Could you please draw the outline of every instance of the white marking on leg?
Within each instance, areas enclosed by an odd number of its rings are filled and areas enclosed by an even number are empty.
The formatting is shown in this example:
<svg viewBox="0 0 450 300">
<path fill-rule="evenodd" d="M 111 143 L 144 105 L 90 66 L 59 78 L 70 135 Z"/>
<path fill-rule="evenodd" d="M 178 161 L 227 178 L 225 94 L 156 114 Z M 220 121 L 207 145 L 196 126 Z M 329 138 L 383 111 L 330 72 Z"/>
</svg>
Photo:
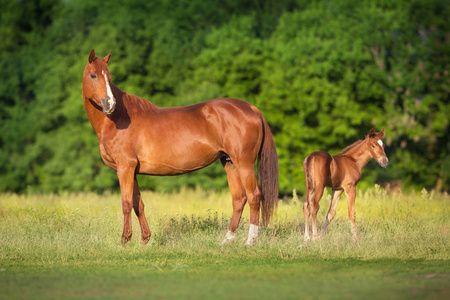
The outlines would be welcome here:
<svg viewBox="0 0 450 300">
<path fill-rule="evenodd" d="M 310 240 L 310 236 L 308 230 L 307 231 L 305 227 L 304 242 L 305 240 L 305 242 Z"/>
<path fill-rule="evenodd" d="M 377 141 L 380 146 L 381 146 L 382 148 L 383 144 L 382 140 L 379 140 Z"/>
<path fill-rule="evenodd" d="M 230 242 L 234 241 L 234 240 L 236 236 L 236 232 L 227 231 L 227 233 L 224 240 L 223 239 L 222 244 L 230 243 Z"/>
<path fill-rule="evenodd" d="M 258 236 L 258 231 L 259 227 L 253 224 L 250 224 L 249 228 L 249 232 L 247 242 L 246 240 L 246 245 L 252 245 L 256 243 Z"/>
</svg>

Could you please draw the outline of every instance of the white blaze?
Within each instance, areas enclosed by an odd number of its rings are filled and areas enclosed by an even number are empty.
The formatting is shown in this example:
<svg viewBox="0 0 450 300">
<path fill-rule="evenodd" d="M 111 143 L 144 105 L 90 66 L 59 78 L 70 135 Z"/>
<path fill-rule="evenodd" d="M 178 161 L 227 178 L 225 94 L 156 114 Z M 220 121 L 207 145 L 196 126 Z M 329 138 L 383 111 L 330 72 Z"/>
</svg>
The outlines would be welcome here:
<svg viewBox="0 0 450 300">
<path fill-rule="evenodd" d="M 105 79 L 107 91 L 107 94 L 109 98 L 108 102 L 109 102 L 111 106 L 113 105 L 115 100 L 110 87 L 109 82 L 107 78 L 107 77 L 106 73 L 102 70 L 102 74 L 103 74 Z"/>
<path fill-rule="evenodd" d="M 383 144 L 382 140 L 378 140 L 378 143 L 382 148 Z"/>
</svg>

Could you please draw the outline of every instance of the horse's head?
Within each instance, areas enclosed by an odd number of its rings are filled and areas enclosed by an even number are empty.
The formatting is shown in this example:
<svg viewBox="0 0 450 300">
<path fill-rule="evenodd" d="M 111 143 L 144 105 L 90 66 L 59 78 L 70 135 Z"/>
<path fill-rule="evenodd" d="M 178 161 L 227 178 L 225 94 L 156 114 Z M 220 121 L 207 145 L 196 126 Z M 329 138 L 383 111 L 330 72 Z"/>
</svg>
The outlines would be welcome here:
<svg viewBox="0 0 450 300">
<path fill-rule="evenodd" d="M 84 70 L 83 79 L 83 93 L 84 97 L 92 101 L 101 107 L 103 112 L 107 115 L 110 115 L 114 110 L 116 106 L 116 100 L 111 90 L 110 83 L 112 76 L 109 71 L 107 64 L 111 56 L 111 52 L 104 58 L 96 57 L 93 49 L 92 49 L 86 66 Z"/>
<path fill-rule="evenodd" d="M 368 139 L 369 143 L 369 152 L 370 150 L 372 157 L 381 165 L 379 166 L 386 167 L 388 164 L 388 159 L 386 155 L 384 150 L 385 146 L 383 142 L 382 143 L 382 139 L 385 135 L 385 131 L 384 129 L 380 132 L 376 133 L 372 128 L 369 132 L 368 136 L 366 138 Z"/>
</svg>

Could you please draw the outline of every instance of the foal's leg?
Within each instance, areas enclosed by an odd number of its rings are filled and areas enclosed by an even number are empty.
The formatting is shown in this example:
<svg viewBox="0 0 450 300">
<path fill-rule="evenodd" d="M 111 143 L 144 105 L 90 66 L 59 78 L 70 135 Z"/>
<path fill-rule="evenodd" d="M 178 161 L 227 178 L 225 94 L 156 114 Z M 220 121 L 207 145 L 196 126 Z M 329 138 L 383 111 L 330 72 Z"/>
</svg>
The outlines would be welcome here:
<svg viewBox="0 0 450 300">
<path fill-rule="evenodd" d="M 247 198 L 250 208 L 250 222 L 248 238 L 245 245 L 252 245 L 256 243 L 258 236 L 259 222 L 260 212 L 261 192 L 258 186 L 253 164 L 248 164 L 250 165 L 240 167 L 239 170 L 240 177 L 247 196 Z"/>
<path fill-rule="evenodd" d="M 241 217 L 244 207 L 247 201 L 247 199 L 244 188 L 240 179 L 238 171 L 231 161 L 227 161 L 224 159 L 221 160 L 227 174 L 228 183 L 232 196 L 233 214 L 230 222 L 229 229 L 227 233 L 225 238 L 222 243 L 226 243 L 231 242 L 235 239 L 236 233 Z"/>
<path fill-rule="evenodd" d="M 321 183 L 316 182 L 316 186 L 314 194 L 311 200 L 310 201 L 311 219 L 312 223 L 312 230 L 313 240 L 316 240 L 318 236 L 317 223 L 317 214 L 320 207 L 319 203 L 322 197 L 325 187 L 325 185 Z"/>
<path fill-rule="evenodd" d="M 133 192 L 134 188 L 135 168 L 130 166 L 124 167 L 119 166 L 117 170 L 120 185 L 122 202 L 122 206 L 124 218 L 124 225 L 123 232 L 121 240 L 121 244 L 125 244 L 131 239 L 132 233 L 131 212 L 133 205 Z"/>
<path fill-rule="evenodd" d="M 141 229 L 142 244 L 147 244 L 149 240 L 151 235 L 145 215 L 144 210 L 144 204 L 142 200 L 138 185 L 138 183 L 136 177 L 134 179 L 133 206 L 133 207 L 136 214 L 139 220 L 140 225 Z"/>
<path fill-rule="evenodd" d="M 310 199 L 312 198 L 313 192 L 312 194 L 312 189 L 309 189 L 305 191 L 305 200 L 303 206 L 303 211 L 305 222 L 304 241 L 306 241 L 310 240 L 309 229 L 309 219 L 311 210 L 310 207 Z"/>
<path fill-rule="evenodd" d="M 349 185 L 345 188 L 345 192 L 347 197 L 348 210 L 348 214 L 351 224 L 351 229 L 354 243 L 358 240 L 358 235 L 356 223 L 355 218 L 356 220 L 355 204 L 356 190 L 356 186 L 354 185 Z"/>
<path fill-rule="evenodd" d="M 326 218 L 325 225 L 324 224 L 322 231 L 322 233 L 323 235 L 328 225 L 334 217 L 336 213 L 337 204 L 341 195 L 343 192 L 343 190 L 337 190 L 333 189 L 332 192 L 330 207 Z"/>
</svg>

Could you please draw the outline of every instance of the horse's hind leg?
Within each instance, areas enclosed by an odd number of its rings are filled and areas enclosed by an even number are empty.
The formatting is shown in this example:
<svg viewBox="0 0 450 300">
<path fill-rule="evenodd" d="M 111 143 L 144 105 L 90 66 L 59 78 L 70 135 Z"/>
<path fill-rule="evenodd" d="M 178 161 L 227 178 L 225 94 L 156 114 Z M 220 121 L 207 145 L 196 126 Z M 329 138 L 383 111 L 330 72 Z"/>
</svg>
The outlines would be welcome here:
<svg viewBox="0 0 450 300">
<path fill-rule="evenodd" d="M 247 201 L 245 190 L 243 186 L 237 169 L 232 162 L 223 158 L 221 161 L 227 174 L 228 183 L 232 196 L 233 214 L 230 222 L 229 229 L 223 242 L 224 243 L 232 242 L 235 238 L 237 229 L 239 224 L 244 207 Z"/>
<path fill-rule="evenodd" d="M 239 171 L 239 175 L 242 185 L 245 190 L 245 192 L 250 209 L 250 223 L 248 237 L 245 245 L 251 245 L 256 243 L 258 236 L 259 224 L 260 210 L 261 200 L 262 194 L 258 186 L 255 172 L 254 168 L 254 164 L 250 163 L 246 164 L 245 163 L 237 167 Z"/>
<path fill-rule="evenodd" d="M 136 177 L 134 179 L 133 204 L 133 207 L 136 214 L 138 218 L 140 224 L 141 230 L 142 244 L 147 244 L 149 240 L 151 235 L 145 215 L 144 210 L 144 204 L 142 200 L 138 185 L 138 183 Z"/>
<path fill-rule="evenodd" d="M 334 217 L 336 213 L 337 204 L 341 195 L 343 191 L 344 190 L 337 190 L 333 189 L 332 192 L 331 201 L 329 210 L 327 214 L 326 220 L 322 230 L 322 234 L 320 235 L 323 235 L 327 227 L 331 221 Z"/>
</svg>

